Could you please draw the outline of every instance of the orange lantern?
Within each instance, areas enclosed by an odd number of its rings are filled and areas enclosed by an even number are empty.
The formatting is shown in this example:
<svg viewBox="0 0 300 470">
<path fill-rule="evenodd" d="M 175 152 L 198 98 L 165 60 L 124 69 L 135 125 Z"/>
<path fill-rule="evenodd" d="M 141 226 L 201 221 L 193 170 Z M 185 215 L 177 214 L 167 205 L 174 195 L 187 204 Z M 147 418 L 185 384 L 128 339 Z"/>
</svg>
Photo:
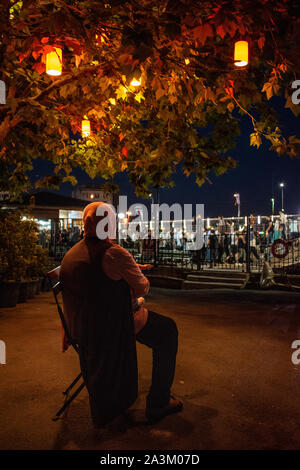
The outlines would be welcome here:
<svg viewBox="0 0 300 470">
<path fill-rule="evenodd" d="M 61 75 L 62 71 L 62 49 L 60 48 L 55 48 L 55 51 L 54 51 L 47 53 L 46 58 L 46 73 L 51 76 L 57 76 Z"/>
<path fill-rule="evenodd" d="M 243 67 L 247 65 L 248 63 L 248 42 L 246 41 L 238 41 L 235 43 L 234 56 L 234 64 L 239 67 Z"/>
<path fill-rule="evenodd" d="M 82 119 L 82 135 L 83 137 L 87 137 L 89 136 L 91 132 L 90 125 L 90 121 L 88 119 L 84 119 L 83 121 Z"/>
</svg>

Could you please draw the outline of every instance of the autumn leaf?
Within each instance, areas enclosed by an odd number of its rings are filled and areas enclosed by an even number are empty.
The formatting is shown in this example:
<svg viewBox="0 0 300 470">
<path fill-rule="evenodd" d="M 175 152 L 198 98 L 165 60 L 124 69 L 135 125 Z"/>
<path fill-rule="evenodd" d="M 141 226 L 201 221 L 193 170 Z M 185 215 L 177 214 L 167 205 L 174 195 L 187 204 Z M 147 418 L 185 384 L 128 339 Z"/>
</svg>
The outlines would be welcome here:
<svg viewBox="0 0 300 470">
<path fill-rule="evenodd" d="M 212 27 L 209 23 L 205 23 L 204 25 L 197 26 L 193 31 L 194 38 L 199 41 L 201 45 L 204 45 L 205 42 L 208 37 L 212 37 L 213 35 L 213 31 Z"/>
<path fill-rule="evenodd" d="M 45 64 L 44 64 L 40 62 L 35 62 L 37 63 L 33 64 L 33 67 L 36 72 L 41 75 L 42 74 L 45 72 L 46 68 L 45 69 Z"/>
<path fill-rule="evenodd" d="M 141 101 L 145 99 L 143 94 L 142 92 L 138 92 L 135 96 L 135 100 L 139 102 L 140 104 L 141 102 Z"/>
<path fill-rule="evenodd" d="M 159 84 L 159 86 L 156 91 L 155 94 L 157 100 L 158 100 L 163 96 L 165 95 L 165 91 Z"/>
<path fill-rule="evenodd" d="M 273 95 L 277 95 L 279 92 L 280 88 L 275 75 L 270 79 L 270 81 L 266 83 L 265 83 L 262 89 L 262 91 L 265 91 L 267 96 L 268 101 Z"/>
<path fill-rule="evenodd" d="M 266 92 L 267 99 L 269 100 L 273 95 L 273 88 L 271 83 L 270 82 L 266 82 L 263 87 L 262 90 L 264 92 Z"/>
<path fill-rule="evenodd" d="M 234 93 L 234 91 L 232 87 L 226 87 L 225 90 L 228 95 L 232 97 L 233 97 Z"/>
<path fill-rule="evenodd" d="M 126 90 L 125 86 L 121 85 L 116 91 L 116 95 L 117 99 L 121 99 L 125 100 L 127 96 L 127 88 Z"/>
<path fill-rule="evenodd" d="M 32 55 L 35 60 L 37 60 L 40 55 L 41 55 L 42 51 L 41 48 L 40 50 L 36 50 L 32 51 Z"/>
<path fill-rule="evenodd" d="M 231 103 L 228 103 L 227 108 L 231 114 L 231 112 L 232 112 L 235 106 L 233 102 L 229 102 Z"/>
<path fill-rule="evenodd" d="M 258 45 L 261 51 L 263 49 L 265 42 L 265 38 L 266 37 L 262 36 L 258 39 L 257 43 L 258 41 Z"/>
<path fill-rule="evenodd" d="M 77 68 L 78 68 L 82 59 L 82 56 L 75 55 L 75 64 Z"/>
<path fill-rule="evenodd" d="M 250 133 L 250 145 L 252 146 L 256 146 L 258 149 L 262 143 L 261 137 L 260 137 L 259 133 L 254 132 L 256 133 Z"/>
<path fill-rule="evenodd" d="M 222 24 L 220 24 L 217 28 L 216 30 L 219 35 L 223 40 L 224 38 L 226 33 L 225 32 Z"/>
</svg>

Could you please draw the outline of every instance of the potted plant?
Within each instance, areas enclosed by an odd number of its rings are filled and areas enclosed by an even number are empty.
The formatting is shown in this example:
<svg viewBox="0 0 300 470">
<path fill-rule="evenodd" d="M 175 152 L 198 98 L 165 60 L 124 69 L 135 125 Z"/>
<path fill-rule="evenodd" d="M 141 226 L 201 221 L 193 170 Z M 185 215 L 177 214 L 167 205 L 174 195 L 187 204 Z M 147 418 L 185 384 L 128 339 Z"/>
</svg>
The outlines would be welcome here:
<svg viewBox="0 0 300 470">
<path fill-rule="evenodd" d="M 41 277 L 45 272 L 47 266 L 48 254 L 48 250 L 41 247 L 38 243 L 38 229 L 35 221 L 26 218 L 25 220 L 22 220 L 22 230 L 23 234 L 22 239 L 22 244 L 23 258 L 25 261 L 25 267 L 22 280 L 26 285 L 26 292 L 27 298 L 31 298 L 40 291 Z"/>
<path fill-rule="evenodd" d="M 0 306 L 15 306 L 17 302 L 23 302 L 35 295 L 41 276 L 47 268 L 48 255 L 47 250 L 38 245 L 38 229 L 35 222 L 25 217 L 18 210 L 0 210 Z"/>
<path fill-rule="evenodd" d="M 0 213 L 0 307 L 11 307 L 15 306 L 18 300 L 22 275 L 25 269 L 25 260 L 22 251 L 22 231 L 20 223 L 21 216 L 19 212 L 8 210 L 1 210 Z"/>
<path fill-rule="evenodd" d="M 48 267 L 48 250 L 43 248 L 39 244 L 34 244 L 32 252 L 31 260 L 30 260 L 27 271 L 27 276 L 36 281 L 36 294 L 39 294 L 42 288 L 44 277 Z"/>
</svg>

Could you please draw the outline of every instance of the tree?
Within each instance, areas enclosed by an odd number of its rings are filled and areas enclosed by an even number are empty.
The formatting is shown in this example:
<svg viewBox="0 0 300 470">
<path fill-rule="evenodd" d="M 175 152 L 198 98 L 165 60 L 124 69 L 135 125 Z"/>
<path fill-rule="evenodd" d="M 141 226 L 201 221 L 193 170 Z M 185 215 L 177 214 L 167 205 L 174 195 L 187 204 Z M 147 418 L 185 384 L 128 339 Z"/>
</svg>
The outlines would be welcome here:
<svg viewBox="0 0 300 470">
<path fill-rule="evenodd" d="M 236 162 L 228 156 L 228 151 L 234 147 L 242 115 L 247 115 L 253 124 L 249 145 L 260 146 L 263 139 L 270 140 L 271 148 L 281 155 L 287 154 L 293 157 L 299 155 L 300 141 L 296 136 L 285 136 L 279 128 L 277 117 L 269 102 L 273 95 L 283 95 L 289 108 L 297 116 L 300 108 L 291 102 L 292 84 L 299 66 L 298 46 L 300 37 L 299 19 L 293 2 L 264 0 L 229 1 L 151 0 L 64 1 L 32 0 L 16 1 L 4 0 L 1 15 L 0 51 L 1 77 L 6 83 L 8 92 L 6 105 L 0 105 L 1 187 L 17 193 L 29 185 L 28 174 L 34 158 L 41 157 L 55 163 L 55 173 L 37 182 L 38 186 L 56 186 L 65 181 L 77 182 L 71 172 L 73 167 L 80 166 L 92 177 L 101 176 L 110 181 L 117 172 L 127 171 L 139 195 L 147 194 L 149 186 L 172 184 L 172 173 L 181 161 L 186 175 L 194 172 L 199 186 L 206 181 L 212 169 L 218 175 L 235 166 Z M 50 77 L 45 72 L 46 55 L 58 47 L 62 49 L 63 71 L 61 77 Z M 233 63 L 234 42 L 245 38 L 250 44 L 250 61 L 246 68 L 235 67 Z M 80 126 L 85 115 L 91 121 L 92 135 L 81 139 Z M 131 86 L 132 78 L 141 80 L 141 86 Z"/>
</svg>

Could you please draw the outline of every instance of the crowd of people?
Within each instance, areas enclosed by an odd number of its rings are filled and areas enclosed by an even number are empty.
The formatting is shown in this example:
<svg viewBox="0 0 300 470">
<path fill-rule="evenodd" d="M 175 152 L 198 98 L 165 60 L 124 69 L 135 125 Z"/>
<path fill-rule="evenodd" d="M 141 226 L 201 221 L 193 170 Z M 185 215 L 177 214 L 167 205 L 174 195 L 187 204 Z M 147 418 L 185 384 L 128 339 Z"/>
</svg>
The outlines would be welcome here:
<svg viewBox="0 0 300 470">
<path fill-rule="evenodd" d="M 167 237 L 163 236 L 158 243 L 152 238 L 150 229 L 146 239 L 140 240 L 133 240 L 128 236 L 119 243 L 134 254 L 149 260 L 153 259 L 155 250 L 160 249 L 160 257 L 164 256 L 164 252 L 178 252 L 189 254 L 196 263 L 206 263 L 211 266 L 228 263 L 233 264 L 246 262 L 247 254 L 247 226 L 244 219 L 233 219 L 220 217 L 213 219 L 208 227 L 206 219 L 204 234 L 204 242 L 203 247 L 195 252 L 188 253 L 188 234 L 183 232 L 176 236 L 172 228 Z M 270 256 L 270 247 L 274 241 L 280 239 L 289 241 L 297 239 L 300 235 L 300 217 L 289 217 L 281 210 L 278 216 L 274 217 L 269 216 L 258 218 L 253 215 L 249 216 L 250 234 L 250 262 L 257 262 L 266 258 L 266 253 Z M 39 242 L 44 248 L 48 248 L 51 254 L 62 256 L 79 241 L 83 238 L 83 232 L 78 225 L 60 229 L 51 235 L 51 230 L 41 230 L 39 234 Z"/>
<path fill-rule="evenodd" d="M 62 230 L 57 232 L 56 237 L 56 245 L 61 246 L 68 247 L 70 248 L 83 238 L 83 232 L 77 225 Z"/>
<path fill-rule="evenodd" d="M 272 257 L 271 247 L 275 240 L 283 240 L 294 246 L 299 250 L 300 222 L 300 217 L 289 217 L 281 210 L 278 216 L 274 217 L 269 216 L 263 217 L 256 217 L 252 214 L 249 218 L 249 245 L 247 239 L 248 227 L 244 218 L 226 219 L 220 216 L 212 221 L 204 229 L 204 242 L 203 247 L 199 250 L 189 252 L 187 243 L 189 240 L 187 234 L 183 232 L 180 236 L 175 237 L 173 231 L 170 232 L 169 236 L 160 240 L 159 247 L 160 258 L 169 257 L 179 252 L 183 252 L 190 256 L 194 263 L 198 264 L 207 264 L 212 267 L 218 264 L 241 264 L 246 262 L 247 258 L 247 247 L 249 246 L 249 252 L 250 262 L 255 263 L 259 263 Z M 150 259 L 153 254 L 155 247 L 154 241 L 149 233 L 148 239 L 143 241 L 141 246 L 136 247 L 136 244 L 131 241 L 126 242 L 127 249 L 138 248 L 138 252 L 143 254 L 144 258 Z"/>
<path fill-rule="evenodd" d="M 48 248 L 51 253 L 55 249 L 65 252 L 73 246 L 79 241 L 83 238 L 83 231 L 77 226 L 72 226 L 67 229 L 59 229 L 53 234 L 51 234 L 51 230 L 44 229 L 40 230 L 38 237 L 39 239 L 39 244 L 44 248 Z"/>
<path fill-rule="evenodd" d="M 214 227 L 206 227 L 204 235 L 204 245 L 198 255 L 201 261 L 209 262 L 212 267 L 216 263 L 220 264 L 225 263 L 242 263 L 246 262 L 247 239 L 247 225 L 242 226 L 237 222 L 226 220 L 221 215 Z M 252 214 L 249 219 L 250 228 L 249 232 L 250 260 L 255 262 L 265 258 L 267 254 L 270 258 L 272 255 L 269 249 L 275 240 L 293 240 L 298 238 L 300 234 L 300 218 L 289 220 L 282 210 L 279 215 L 275 220 L 269 216 L 264 217 L 263 223 L 258 223 L 257 218 Z"/>
</svg>

